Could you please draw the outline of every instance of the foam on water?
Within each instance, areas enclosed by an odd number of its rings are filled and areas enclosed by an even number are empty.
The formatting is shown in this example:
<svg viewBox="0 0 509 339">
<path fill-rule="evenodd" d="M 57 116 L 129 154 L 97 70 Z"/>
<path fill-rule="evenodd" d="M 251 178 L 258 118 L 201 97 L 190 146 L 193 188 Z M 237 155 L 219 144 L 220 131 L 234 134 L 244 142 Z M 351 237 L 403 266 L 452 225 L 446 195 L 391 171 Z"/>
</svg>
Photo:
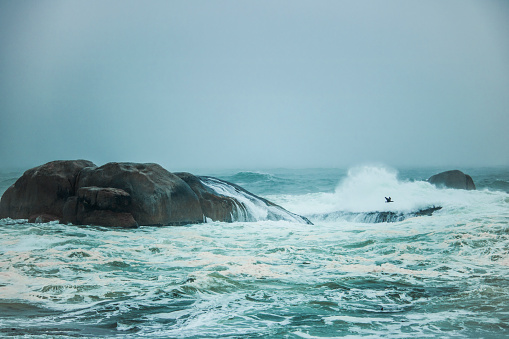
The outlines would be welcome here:
<svg viewBox="0 0 509 339">
<path fill-rule="evenodd" d="M 245 192 L 238 190 L 222 181 L 214 178 L 203 178 L 201 182 L 221 195 L 237 198 L 235 199 L 242 204 L 237 206 L 237 213 L 239 217 L 235 218 L 239 221 L 251 221 L 266 220 L 268 216 L 268 211 L 264 203 L 258 199 L 256 199 Z"/>
<path fill-rule="evenodd" d="M 182 227 L 143 227 L 133 230 L 70 226 L 53 223 L 39 224 L 3 219 L 0 224 L 0 335 L 27 337 L 111 336 L 132 337 L 193 337 L 200 338 L 243 337 L 278 338 L 291 337 L 314 338 L 357 337 L 504 337 L 509 331 L 509 194 L 484 190 L 472 192 L 437 189 L 425 182 L 400 180 L 394 171 L 381 168 L 361 168 L 351 172 L 328 192 L 294 195 L 273 195 L 293 212 L 314 214 L 336 211 L 349 202 L 348 211 L 369 211 L 385 207 L 407 210 L 430 204 L 440 204 L 444 208 L 429 217 L 414 217 L 400 222 L 375 224 L 336 220 L 320 221 L 310 225 L 288 221 L 266 221 L 225 223 L 213 222 Z M 370 195 L 369 186 L 378 192 L 364 202 L 363 196 Z M 394 204 L 384 204 L 383 196 L 392 196 Z M 365 193 L 356 195 L 355 184 Z"/>
<path fill-rule="evenodd" d="M 397 171 L 390 168 L 365 166 L 349 170 L 347 176 L 339 182 L 334 192 L 330 193 L 313 193 L 302 195 L 274 195 L 269 198 L 294 212 L 308 217 L 311 221 L 316 220 L 326 221 L 345 220 L 356 221 L 356 216 L 360 215 L 359 222 L 365 222 L 370 219 L 368 213 L 383 212 L 399 213 L 403 215 L 424 210 L 435 207 L 443 207 L 447 213 L 459 213 L 465 209 L 485 211 L 495 205 L 505 204 L 506 193 L 485 190 L 481 191 L 471 191 L 437 188 L 425 181 L 399 180 Z M 385 197 L 392 197 L 393 203 L 385 203 Z"/>
<path fill-rule="evenodd" d="M 252 222 L 256 221 L 275 220 L 283 220 L 306 223 L 307 221 L 301 217 L 272 204 L 259 197 L 252 194 L 239 187 L 219 179 L 211 177 L 200 177 L 201 182 L 220 195 L 231 197 L 237 201 L 236 206 L 232 220 L 237 221 L 248 221 Z"/>
</svg>

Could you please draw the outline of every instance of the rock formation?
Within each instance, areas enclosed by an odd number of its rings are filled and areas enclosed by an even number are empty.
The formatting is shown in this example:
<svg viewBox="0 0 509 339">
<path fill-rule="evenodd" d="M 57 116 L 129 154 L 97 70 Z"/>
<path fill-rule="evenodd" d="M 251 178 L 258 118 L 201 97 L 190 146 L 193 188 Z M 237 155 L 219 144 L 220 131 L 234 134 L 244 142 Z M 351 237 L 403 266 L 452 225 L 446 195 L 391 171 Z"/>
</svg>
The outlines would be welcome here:
<svg viewBox="0 0 509 339">
<path fill-rule="evenodd" d="M 118 210 L 118 212 L 129 212 L 139 225 L 177 225 L 203 222 L 203 216 L 198 198 L 187 184 L 178 177 L 156 164 L 120 163 L 109 163 L 99 167 L 88 167 L 83 169 L 77 178 L 76 186 L 80 190 L 85 187 L 93 187 L 114 188 L 122 190 L 130 196 L 129 206 L 124 210 Z M 81 225 L 89 223 L 78 220 Z M 105 208 L 96 208 L 101 211 Z M 115 209 L 108 208 L 106 209 L 116 211 Z M 78 202 L 81 200 L 78 195 Z"/>
<path fill-rule="evenodd" d="M 452 171 L 447 171 L 431 176 L 427 181 L 438 187 L 452 188 L 456 189 L 475 190 L 476 188 L 472 178 L 468 175 L 458 170 L 450 170 Z"/>
<path fill-rule="evenodd" d="M 131 195 L 124 190 L 110 187 L 104 188 L 92 186 L 93 187 L 82 187 L 77 190 L 77 195 L 68 199 L 63 209 L 63 222 L 78 224 L 86 224 L 116 227 L 126 227 L 130 228 L 139 226 L 130 211 L 132 201 Z"/>
<path fill-rule="evenodd" d="M 425 216 L 431 216 L 435 212 L 443 208 L 440 206 L 430 206 L 428 207 L 422 208 L 412 211 L 408 211 L 404 212 L 400 211 L 383 211 L 361 212 L 337 211 L 328 213 L 311 215 L 313 219 L 326 221 L 333 220 L 345 220 L 354 222 L 371 223 L 386 223 L 402 221 L 409 218 Z"/>
<path fill-rule="evenodd" d="M 118 227 L 136 227 L 140 225 L 178 225 L 200 223 L 208 220 L 225 222 L 265 220 L 288 220 L 296 222 L 311 223 L 307 219 L 287 211 L 281 207 L 248 192 L 236 185 L 212 177 L 198 177 L 188 173 L 170 173 L 158 164 L 110 163 L 98 167 L 89 161 L 78 160 L 74 161 L 54 161 L 29 170 L 10 187 L 5 192 L 0 201 L 0 218 L 27 219 L 31 222 L 44 222 L 58 220 L 64 223 Z"/>
<path fill-rule="evenodd" d="M 39 216 L 45 215 L 44 220 L 60 220 L 62 217 L 62 211 L 67 199 L 76 194 L 75 180 L 77 176 L 84 167 L 95 166 L 92 162 L 83 160 L 77 160 L 75 161 L 54 161 L 28 170 L 11 186 L 4 193 L 0 201 L 0 218 L 9 217 L 15 219 L 35 219 Z"/>
<path fill-rule="evenodd" d="M 238 220 L 238 216 L 233 216 L 237 211 L 236 205 L 237 203 L 233 198 L 222 195 L 220 195 L 212 189 L 202 183 L 202 182 L 198 177 L 186 172 L 174 173 L 176 175 L 189 185 L 189 186 L 198 197 L 203 214 L 214 221 L 220 221 L 231 222 Z"/>
</svg>

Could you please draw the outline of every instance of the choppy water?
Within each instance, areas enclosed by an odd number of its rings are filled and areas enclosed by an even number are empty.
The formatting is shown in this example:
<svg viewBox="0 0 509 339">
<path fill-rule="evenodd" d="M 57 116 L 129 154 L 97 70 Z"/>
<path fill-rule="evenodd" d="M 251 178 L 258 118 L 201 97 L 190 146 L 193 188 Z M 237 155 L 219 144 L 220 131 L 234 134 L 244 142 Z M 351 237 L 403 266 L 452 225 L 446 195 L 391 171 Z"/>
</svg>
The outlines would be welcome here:
<svg viewBox="0 0 509 339">
<path fill-rule="evenodd" d="M 55 223 L 37 224 L 5 219 L 0 222 L 0 336 L 71 337 L 96 337 L 100 336 L 182 338 L 242 338 L 421 337 L 469 337 L 500 338 L 509 335 L 509 175 L 508 169 L 469 169 L 479 191 L 440 190 L 422 181 L 438 170 L 394 170 L 371 167 L 350 170 L 276 170 L 256 172 L 227 171 L 207 174 L 234 182 L 292 211 L 310 218 L 314 225 L 269 221 L 201 224 L 178 227 L 143 227 L 133 230 L 69 226 Z M 365 223 L 346 218 L 339 212 L 358 213 L 387 210 L 404 212 L 431 205 L 444 207 L 430 216 L 409 218 L 396 223 Z M 3 172 L 0 182 L 10 184 L 14 176 Z M 385 204 L 383 197 L 391 195 L 394 204 Z"/>
</svg>

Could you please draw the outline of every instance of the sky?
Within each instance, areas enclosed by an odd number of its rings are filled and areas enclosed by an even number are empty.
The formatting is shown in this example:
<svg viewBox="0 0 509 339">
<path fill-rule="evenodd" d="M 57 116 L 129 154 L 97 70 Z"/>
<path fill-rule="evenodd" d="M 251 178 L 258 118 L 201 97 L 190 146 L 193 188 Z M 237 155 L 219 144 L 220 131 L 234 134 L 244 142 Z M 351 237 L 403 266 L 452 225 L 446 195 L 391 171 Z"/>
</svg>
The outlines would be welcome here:
<svg viewBox="0 0 509 339">
<path fill-rule="evenodd" d="M 171 171 L 193 168 L 290 168 L 347 167 L 380 162 L 392 167 L 431 166 L 509 166 L 509 2 L 504 0 L 352 1 L 304 1 L 300 0 L 256 1 L 94 1 L 12 1 L 0 0 L 0 167 L 33 167 L 52 160 L 87 159 L 99 165 L 112 161 L 157 162 Z"/>
</svg>

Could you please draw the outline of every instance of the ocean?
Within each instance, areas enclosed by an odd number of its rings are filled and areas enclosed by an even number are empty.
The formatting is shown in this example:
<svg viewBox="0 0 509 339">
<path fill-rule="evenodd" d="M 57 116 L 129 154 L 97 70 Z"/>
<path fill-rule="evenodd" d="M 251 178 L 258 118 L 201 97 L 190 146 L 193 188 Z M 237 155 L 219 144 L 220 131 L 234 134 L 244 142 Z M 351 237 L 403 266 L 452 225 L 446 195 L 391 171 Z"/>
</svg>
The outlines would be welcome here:
<svg viewBox="0 0 509 339">
<path fill-rule="evenodd" d="M 0 336 L 29 338 L 108 337 L 135 338 L 381 338 L 494 338 L 509 337 L 509 168 L 459 168 L 471 175 L 477 187 L 476 191 L 439 189 L 424 181 L 445 168 L 393 169 L 380 166 L 365 166 L 348 169 L 292 169 L 204 171 L 196 174 L 213 176 L 232 182 L 293 212 L 307 217 L 313 224 L 263 220 L 263 213 L 257 213 L 257 221 L 227 223 L 215 222 L 175 227 L 141 227 L 137 229 L 116 229 L 101 227 L 63 225 L 55 222 L 35 224 L 22 220 L 0 219 Z M 22 173 L 5 171 L 0 173 L 0 193 L 4 192 Z M 430 215 L 414 216 L 414 211 L 441 206 Z M 377 216 L 388 214 L 395 217 L 382 222 Z M 394 203 L 385 203 L 384 196 L 390 196 Z"/>
</svg>

